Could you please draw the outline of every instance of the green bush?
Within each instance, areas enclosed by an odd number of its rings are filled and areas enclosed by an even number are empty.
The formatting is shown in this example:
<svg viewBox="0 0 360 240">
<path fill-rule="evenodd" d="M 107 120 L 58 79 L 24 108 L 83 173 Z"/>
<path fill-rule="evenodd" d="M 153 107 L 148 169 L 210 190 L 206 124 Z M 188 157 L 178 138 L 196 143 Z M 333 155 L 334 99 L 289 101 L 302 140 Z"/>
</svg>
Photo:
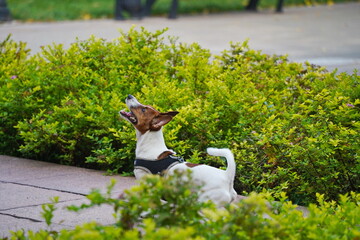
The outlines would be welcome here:
<svg viewBox="0 0 360 240">
<path fill-rule="evenodd" d="M 106 169 L 112 172 L 131 172 L 133 167 L 135 136 L 133 128 L 125 121 L 119 120 L 118 111 L 125 108 L 124 99 L 128 94 L 134 94 L 141 102 L 154 106 L 162 111 L 175 110 L 181 111 L 164 130 L 168 146 L 191 162 L 200 162 L 220 167 L 224 164 L 218 159 L 209 157 L 204 151 L 209 146 L 230 148 L 235 154 L 237 165 L 235 187 L 239 193 L 268 189 L 279 193 L 285 191 L 294 203 L 305 204 L 316 201 L 316 193 L 325 194 L 326 199 L 338 199 L 338 195 L 352 191 L 359 192 L 360 180 L 359 134 L 360 124 L 360 78 L 356 71 L 351 75 L 345 73 L 329 72 L 319 66 L 289 62 L 286 56 L 270 56 L 248 48 L 247 43 L 233 44 L 220 55 L 212 55 L 209 51 L 194 43 L 190 45 L 179 43 L 172 37 L 164 38 L 163 30 L 152 33 L 143 29 L 137 30 L 133 28 L 128 32 L 121 32 L 120 37 L 112 41 L 92 37 L 85 41 L 76 41 L 66 50 L 60 45 L 46 46 L 38 55 L 30 56 L 25 43 L 17 43 L 8 38 L 0 46 L 0 116 L 2 123 L 0 127 L 0 153 L 81 166 Z"/>
<path fill-rule="evenodd" d="M 109 205 L 113 207 L 114 225 L 104 226 L 95 222 L 87 223 L 72 230 L 63 230 L 56 232 L 49 230 L 42 230 L 38 232 L 24 231 L 12 232 L 12 239 L 149 239 L 219 239 L 223 240 L 232 239 L 358 239 L 360 235 L 360 228 L 358 224 L 360 220 L 360 194 L 341 195 L 339 203 L 324 201 L 323 195 L 318 195 L 318 203 L 310 205 L 306 214 L 297 209 L 297 206 L 286 200 L 286 195 L 282 194 L 281 202 L 274 202 L 270 193 L 252 194 L 248 198 L 233 205 L 229 205 L 222 209 L 216 209 L 212 203 L 201 203 L 196 201 L 197 197 L 196 191 L 192 193 L 189 189 L 193 187 L 190 177 L 183 178 L 179 174 L 165 179 L 158 176 L 149 176 L 131 189 L 126 192 L 122 199 L 111 198 L 111 193 L 114 186 L 114 181 L 108 186 L 107 194 L 100 194 L 99 190 L 95 190 L 87 196 L 91 203 L 78 206 L 68 206 L 69 211 L 78 211 L 100 205 Z M 56 212 L 56 202 L 60 199 L 54 198 L 54 203 L 43 206 L 43 215 L 51 230 L 52 218 Z M 165 198 L 166 202 L 160 200 Z"/>
</svg>

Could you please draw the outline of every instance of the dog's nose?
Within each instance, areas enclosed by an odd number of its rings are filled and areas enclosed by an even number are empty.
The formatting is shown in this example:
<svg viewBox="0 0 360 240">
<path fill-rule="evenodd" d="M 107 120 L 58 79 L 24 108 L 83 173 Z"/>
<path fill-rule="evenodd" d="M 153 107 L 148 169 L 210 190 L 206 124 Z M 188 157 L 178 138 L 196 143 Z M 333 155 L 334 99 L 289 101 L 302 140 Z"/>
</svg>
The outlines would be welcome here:
<svg viewBox="0 0 360 240">
<path fill-rule="evenodd" d="M 131 99 L 134 98 L 134 96 L 130 94 L 127 96 L 128 101 L 129 100 Z"/>
</svg>

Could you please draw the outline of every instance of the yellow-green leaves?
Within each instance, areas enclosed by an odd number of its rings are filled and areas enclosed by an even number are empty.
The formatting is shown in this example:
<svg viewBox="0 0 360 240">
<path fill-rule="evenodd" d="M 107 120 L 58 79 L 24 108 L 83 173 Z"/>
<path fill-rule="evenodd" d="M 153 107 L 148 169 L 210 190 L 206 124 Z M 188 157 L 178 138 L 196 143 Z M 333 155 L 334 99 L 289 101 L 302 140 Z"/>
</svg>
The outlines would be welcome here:
<svg viewBox="0 0 360 240">
<path fill-rule="evenodd" d="M 198 44 L 188 44 L 178 43 L 175 38 L 163 36 L 166 29 L 150 32 L 143 28 L 132 27 L 128 32 L 122 31 L 117 39 L 107 41 L 93 36 L 83 41 L 77 40 L 66 50 L 60 45 L 45 46 L 40 54 L 30 57 L 25 43 L 16 43 L 9 38 L 0 44 L 0 120 L 0 153 L 25 156 L 30 158 L 105 169 L 112 173 L 132 173 L 135 144 L 135 132 L 128 123 L 119 119 L 118 111 L 125 108 L 124 99 L 129 94 L 133 94 L 143 102 L 162 111 L 176 110 L 180 112 L 164 129 L 167 145 L 187 160 L 224 168 L 223 162 L 207 156 L 204 150 L 210 146 L 232 148 L 238 164 L 235 185 L 238 192 L 260 191 L 267 189 L 276 192 L 285 191 L 293 202 L 305 204 L 316 201 L 315 192 L 324 193 L 327 199 L 337 199 L 338 194 L 359 190 L 360 122 L 360 78 L 356 72 L 352 74 L 329 72 L 308 63 L 293 63 L 288 61 L 286 56 L 271 56 L 248 48 L 248 43 L 233 43 L 219 55 L 215 56 Z"/>
</svg>

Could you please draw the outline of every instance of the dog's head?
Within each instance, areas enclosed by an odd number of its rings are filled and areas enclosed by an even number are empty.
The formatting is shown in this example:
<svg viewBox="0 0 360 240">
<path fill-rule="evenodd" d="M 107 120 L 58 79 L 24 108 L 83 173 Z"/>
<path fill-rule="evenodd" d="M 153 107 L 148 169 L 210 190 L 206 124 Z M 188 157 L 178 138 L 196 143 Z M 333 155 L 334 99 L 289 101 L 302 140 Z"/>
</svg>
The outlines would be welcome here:
<svg viewBox="0 0 360 240">
<path fill-rule="evenodd" d="M 123 110 L 119 112 L 121 117 L 129 122 L 142 134 L 146 133 L 148 131 L 157 131 L 161 129 L 164 125 L 171 121 L 173 117 L 180 113 L 176 111 L 165 112 L 167 113 L 162 113 L 150 106 L 139 103 L 137 99 L 133 95 L 128 95 L 125 101 L 128 108 L 129 108 L 130 112 L 127 112 Z"/>
</svg>

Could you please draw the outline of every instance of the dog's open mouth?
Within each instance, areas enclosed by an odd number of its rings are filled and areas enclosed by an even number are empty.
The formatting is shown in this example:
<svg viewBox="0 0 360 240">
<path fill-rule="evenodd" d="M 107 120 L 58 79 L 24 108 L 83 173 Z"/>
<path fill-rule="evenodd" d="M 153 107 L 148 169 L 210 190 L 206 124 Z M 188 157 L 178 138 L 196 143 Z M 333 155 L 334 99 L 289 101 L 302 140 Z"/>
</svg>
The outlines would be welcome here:
<svg viewBox="0 0 360 240">
<path fill-rule="evenodd" d="M 127 119 L 132 123 L 135 124 L 137 123 L 137 119 L 133 113 L 131 112 L 127 112 L 123 110 L 122 110 L 119 112 L 121 116 Z"/>
</svg>

